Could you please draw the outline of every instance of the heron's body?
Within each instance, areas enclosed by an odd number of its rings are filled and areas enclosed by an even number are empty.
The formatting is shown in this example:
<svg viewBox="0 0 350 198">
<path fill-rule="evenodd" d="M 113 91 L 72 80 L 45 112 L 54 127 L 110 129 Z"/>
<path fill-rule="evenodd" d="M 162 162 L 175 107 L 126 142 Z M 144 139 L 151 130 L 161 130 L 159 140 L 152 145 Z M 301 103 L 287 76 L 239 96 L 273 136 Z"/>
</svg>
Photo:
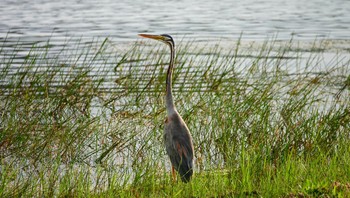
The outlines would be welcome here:
<svg viewBox="0 0 350 198">
<path fill-rule="evenodd" d="M 174 169 L 179 173 L 183 182 L 189 182 L 193 173 L 193 147 L 192 138 L 186 124 L 181 117 L 177 111 L 175 105 L 173 101 L 172 88 L 172 75 L 174 63 L 175 51 L 175 45 L 173 40 L 171 36 L 165 34 L 163 35 L 154 35 L 140 34 L 140 36 L 154 39 L 159 40 L 167 44 L 170 48 L 171 53 L 169 66 L 167 71 L 166 86 L 166 101 L 167 117 L 165 122 L 164 133 L 164 139 L 166 150 L 172 164 L 173 177 L 175 176 Z"/>
<path fill-rule="evenodd" d="M 164 139 L 167 153 L 174 169 L 178 171 L 180 175 L 183 182 L 188 182 L 193 174 L 193 146 L 190 133 L 185 123 L 179 114 L 177 112 L 167 117 L 165 124 Z"/>
</svg>

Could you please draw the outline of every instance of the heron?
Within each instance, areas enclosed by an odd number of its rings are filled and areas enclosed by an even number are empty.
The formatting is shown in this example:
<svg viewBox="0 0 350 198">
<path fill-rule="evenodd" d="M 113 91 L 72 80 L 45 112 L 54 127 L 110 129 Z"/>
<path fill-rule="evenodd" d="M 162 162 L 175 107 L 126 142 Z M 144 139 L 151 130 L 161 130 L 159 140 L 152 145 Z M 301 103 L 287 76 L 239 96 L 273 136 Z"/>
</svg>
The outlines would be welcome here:
<svg viewBox="0 0 350 198">
<path fill-rule="evenodd" d="M 162 42 L 166 44 L 170 47 L 170 60 L 169 65 L 167 70 L 166 81 L 166 85 L 165 104 L 167 112 L 167 116 L 165 120 L 164 133 L 164 139 L 166 150 L 171 162 L 172 166 L 172 174 L 173 180 L 176 180 L 176 171 L 178 172 L 181 178 L 182 182 L 186 183 L 189 182 L 193 174 L 193 155 L 194 151 L 192 139 L 191 135 L 188 128 L 186 124 L 178 112 L 175 106 L 172 91 L 172 75 L 174 66 L 175 50 L 175 44 L 173 39 L 170 35 L 166 34 L 157 35 L 143 34 L 139 34 L 139 36 L 146 38 L 154 39 Z"/>
</svg>

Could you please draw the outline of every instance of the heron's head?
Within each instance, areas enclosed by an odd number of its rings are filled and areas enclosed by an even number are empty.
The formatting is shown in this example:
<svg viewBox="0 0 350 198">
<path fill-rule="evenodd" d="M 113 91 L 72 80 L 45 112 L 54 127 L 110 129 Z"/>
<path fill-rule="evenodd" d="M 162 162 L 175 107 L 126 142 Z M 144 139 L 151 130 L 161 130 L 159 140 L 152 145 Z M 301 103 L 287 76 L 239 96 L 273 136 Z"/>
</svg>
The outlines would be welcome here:
<svg viewBox="0 0 350 198">
<path fill-rule="evenodd" d="M 169 45 L 170 45 L 174 46 L 174 42 L 172 37 L 170 35 L 166 34 L 157 35 L 145 34 L 140 34 L 138 35 L 145 38 L 149 38 L 164 42 L 165 43 Z"/>
</svg>

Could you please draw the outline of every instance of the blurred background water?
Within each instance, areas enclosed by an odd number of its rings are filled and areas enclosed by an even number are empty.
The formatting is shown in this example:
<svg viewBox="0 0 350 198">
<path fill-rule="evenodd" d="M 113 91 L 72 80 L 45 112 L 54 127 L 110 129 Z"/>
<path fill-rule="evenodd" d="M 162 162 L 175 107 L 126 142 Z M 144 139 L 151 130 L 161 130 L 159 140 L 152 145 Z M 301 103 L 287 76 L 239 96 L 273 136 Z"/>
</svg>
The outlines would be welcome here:
<svg viewBox="0 0 350 198">
<path fill-rule="evenodd" d="M 114 57 L 121 58 L 125 52 L 132 49 L 137 40 L 142 40 L 136 35 L 140 33 L 167 33 L 173 35 L 177 44 L 183 39 L 207 42 L 220 40 L 220 46 L 228 45 L 227 50 L 231 49 L 242 34 L 242 40 L 255 41 L 261 41 L 271 38 L 286 41 L 293 39 L 311 43 L 316 39 L 330 39 L 344 41 L 340 46 L 346 56 L 345 60 L 349 60 L 350 10 L 350 0 L 310 0 L 306 1 L 292 0 L 224 0 L 220 1 L 212 0 L 179 0 L 175 1 L 153 0 L 55 0 L 2 0 L 0 6 L 0 69 L 10 64 L 16 68 L 20 68 L 33 58 L 37 65 L 47 67 L 49 59 L 63 62 L 55 65 L 65 65 L 69 68 L 71 64 L 67 64 L 67 60 L 73 59 L 75 64 L 81 63 L 76 58 L 83 54 L 93 60 L 106 37 L 112 42 L 112 46 L 107 45 L 103 55 L 110 57 L 102 59 L 103 65 L 110 64 L 113 68 L 116 63 Z M 319 67 L 326 68 L 337 52 L 324 54 L 326 61 Z M 311 49 L 314 54 L 323 50 L 314 50 L 312 45 L 301 50 L 307 52 Z M 98 70 L 99 64 L 94 61 L 94 67 Z M 6 84 L 6 80 L 0 80 L 0 85 Z M 45 58 L 36 58 L 44 54 Z M 241 56 L 250 61 L 245 55 Z M 14 75 L 19 71 L 13 70 Z M 307 57 L 309 53 L 302 54 Z"/>
<path fill-rule="evenodd" d="M 262 40 L 275 35 L 280 39 L 305 39 L 325 38 L 338 39 L 348 39 L 350 32 L 350 0 L 310 0 L 306 1 L 294 0 L 223 0 L 219 1 L 213 0 L 179 0 L 175 1 L 153 0 L 55 0 L 2 0 L 0 6 L 0 39 L 15 37 L 30 41 L 40 40 L 44 38 L 52 37 L 56 39 L 71 37 L 110 37 L 118 41 L 131 41 L 137 39 L 136 34 L 141 32 L 166 33 L 188 38 L 204 39 L 223 38 L 239 38 L 243 32 L 243 39 L 256 40 Z"/>
</svg>

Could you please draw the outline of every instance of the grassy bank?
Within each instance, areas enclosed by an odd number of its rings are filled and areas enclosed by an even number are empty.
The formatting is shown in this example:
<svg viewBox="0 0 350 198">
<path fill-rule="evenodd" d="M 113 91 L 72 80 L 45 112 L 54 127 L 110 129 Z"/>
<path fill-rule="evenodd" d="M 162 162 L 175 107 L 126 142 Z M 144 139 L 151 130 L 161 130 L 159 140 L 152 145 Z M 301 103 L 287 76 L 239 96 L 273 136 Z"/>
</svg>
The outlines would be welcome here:
<svg viewBox="0 0 350 198">
<path fill-rule="evenodd" d="M 256 46 L 243 44 L 239 41 L 232 42 L 232 49 L 222 50 L 219 45 L 207 45 L 182 41 L 177 48 L 176 66 L 174 76 L 174 92 L 176 105 L 191 131 L 194 140 L 195 154 L 195 175 L 189 184 L 170 181 L 170 163 L 165 153 L 162 136 L 165 113 L 164 103 L 165 75 L 169 56 L 165 46 L 152 42 L 139 41 L 127 49 L 119 49 L 117 44 L 107 39 L 86 44 L 78 43 L 70 47 L 50 45 L 50 41 L 32 45 L 24 51 L 22 42 L 9 47 L 6 41 L 1 44 L 0 92 L 0 150 L 1 156 L 0 197 L 49 197 L 53 196 L 92 197 L 213 197 L 237 196 L 290 197 L 350 196 L 350 133 L 349 90 L 350 62 L 348 54 L 328 53 L 323 41 L 317 41 L 307 49 L 295 48 L 297 41 L 292 41 L 276 46 L 274 40 L 268 40 Z"/>
</svg>

